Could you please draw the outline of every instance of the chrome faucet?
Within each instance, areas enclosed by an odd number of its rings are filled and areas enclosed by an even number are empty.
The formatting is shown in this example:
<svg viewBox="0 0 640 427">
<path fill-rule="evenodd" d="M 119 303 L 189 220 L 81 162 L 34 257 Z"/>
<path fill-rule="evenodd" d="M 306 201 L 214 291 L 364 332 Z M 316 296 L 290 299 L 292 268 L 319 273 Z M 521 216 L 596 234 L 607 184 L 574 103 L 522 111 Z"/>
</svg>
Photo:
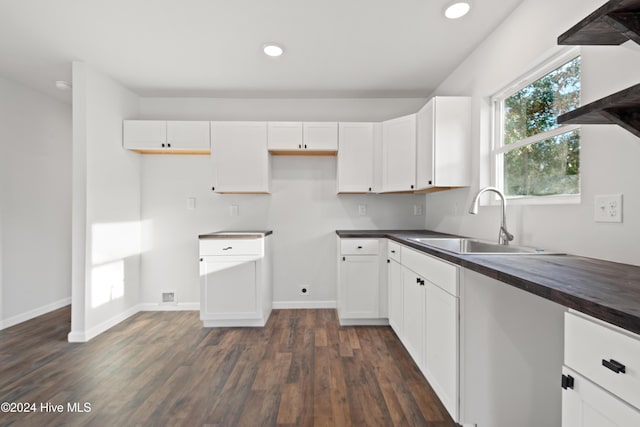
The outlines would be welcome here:
<svg viewBox="0 0 640 427">
<path fill-rule="evenodd" d="M 471 207 L 469 211 L 470 214 L 477 214 L 478 212 L 480 196 L 487 191 L 491 191 L 496 193 L 501 199 L 502 205 L 501 220 L 501 224 L 498 237 L 498 243 L 504 245 L 508 245 L 510 241 L 514 240 L 514 236 L 510 233 L 508 231 L 506 227 L 506 199 L 502 191 L 497 188 L 493 187 L 485 187 L 478 192 L 474 199 Z"/>
</svg>

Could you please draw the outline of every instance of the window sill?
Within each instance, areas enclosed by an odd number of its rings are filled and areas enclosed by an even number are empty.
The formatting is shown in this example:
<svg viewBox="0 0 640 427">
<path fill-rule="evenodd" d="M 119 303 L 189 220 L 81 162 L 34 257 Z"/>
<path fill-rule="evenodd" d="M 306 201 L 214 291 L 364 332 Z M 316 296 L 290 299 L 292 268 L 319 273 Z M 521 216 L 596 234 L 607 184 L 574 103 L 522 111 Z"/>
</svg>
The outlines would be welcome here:
<svg viewBox="0 0 640 427">
<path fill-rule="evenodd" d="M 507 197 L 507 204 L 512 206 L 525 205 L 560 205 L 581 204 L 581 197 L 580 193 L 575 195 L 566 195 L 544 196 L 527 196 Z"/>
</svg>

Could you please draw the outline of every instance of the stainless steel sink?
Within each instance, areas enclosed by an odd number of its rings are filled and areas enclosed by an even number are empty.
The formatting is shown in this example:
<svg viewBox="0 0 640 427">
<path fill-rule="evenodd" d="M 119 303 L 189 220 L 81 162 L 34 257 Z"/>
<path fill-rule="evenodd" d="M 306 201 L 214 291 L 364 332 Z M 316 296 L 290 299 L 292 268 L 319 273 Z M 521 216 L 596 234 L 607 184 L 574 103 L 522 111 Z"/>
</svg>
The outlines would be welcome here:
<svg viewBox="0 0 640 427">
<path fill-rule="evenodd" d="M 560 253 L 545 251 L 544 249 L 511 245 L 506 245 L 469 238 L 411 238 L 409 239 L 421 244 L 460 254 L 498 254 L 502 255 L 507 254 L 539 255 L 546 254 L 558 254 Z"/>
</svg>

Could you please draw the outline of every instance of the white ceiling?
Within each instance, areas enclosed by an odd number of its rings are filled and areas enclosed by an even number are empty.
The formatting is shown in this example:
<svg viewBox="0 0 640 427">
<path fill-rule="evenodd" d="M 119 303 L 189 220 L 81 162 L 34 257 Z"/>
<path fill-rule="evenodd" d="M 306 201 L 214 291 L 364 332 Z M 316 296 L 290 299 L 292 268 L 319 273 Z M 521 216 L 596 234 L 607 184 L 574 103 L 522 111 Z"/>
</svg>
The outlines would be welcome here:
<svg viewBox="0 0 640 427">
<path fill-rule="evenodd" d="M 471 13 L 455 22 L 444 18 L 441 10 L 451 0 L 0 0 L 0 75 L 69 101 L 70 96 L 54 88 L 55 80 L 71 80 L 71 61 L 82 61 L 108 74 L 142 96 L 291 97 L 425 97 L 523 0 L 473 0 Z M 261 50 L 264 42 L 277 42 L 285 48 L 285 54 L 277 59 L 266 57 Z"/>
</svg>

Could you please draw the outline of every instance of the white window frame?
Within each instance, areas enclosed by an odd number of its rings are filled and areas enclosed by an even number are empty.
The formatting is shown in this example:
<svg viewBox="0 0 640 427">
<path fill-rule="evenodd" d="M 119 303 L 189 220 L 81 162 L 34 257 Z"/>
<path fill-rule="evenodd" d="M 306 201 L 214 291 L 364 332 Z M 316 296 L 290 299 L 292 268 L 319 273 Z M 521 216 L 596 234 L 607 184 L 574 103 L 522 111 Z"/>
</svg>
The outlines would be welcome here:
<svg viewBox="0 0 640 427">
<path fill-rule="evenodd" d="M 517 79 L 502 90 L 491 97 L 492 111 L 493 116 L 491 155 L 491 177 L 492 185 L 503 190 L 503 178 L 504 172 L 503 161 L 503 154 L 521 147 L 535 143 L 580 128 L 580 125 L 573 125 L 561 124 L 556 128 L 543 132 L 508 145 L 503 145 L 503 102 L 510 96 L 568 62 L 581 55 L 579 47 L 564 48 L 558 53 L 545 61 L 530 72 Z M 569 195 L 530 196 L 507 196 L 510 204 L 520 205 L 559 204 L 576 204 L 581 202 L 581 191 L 577 194 Z"/>
</svg>

